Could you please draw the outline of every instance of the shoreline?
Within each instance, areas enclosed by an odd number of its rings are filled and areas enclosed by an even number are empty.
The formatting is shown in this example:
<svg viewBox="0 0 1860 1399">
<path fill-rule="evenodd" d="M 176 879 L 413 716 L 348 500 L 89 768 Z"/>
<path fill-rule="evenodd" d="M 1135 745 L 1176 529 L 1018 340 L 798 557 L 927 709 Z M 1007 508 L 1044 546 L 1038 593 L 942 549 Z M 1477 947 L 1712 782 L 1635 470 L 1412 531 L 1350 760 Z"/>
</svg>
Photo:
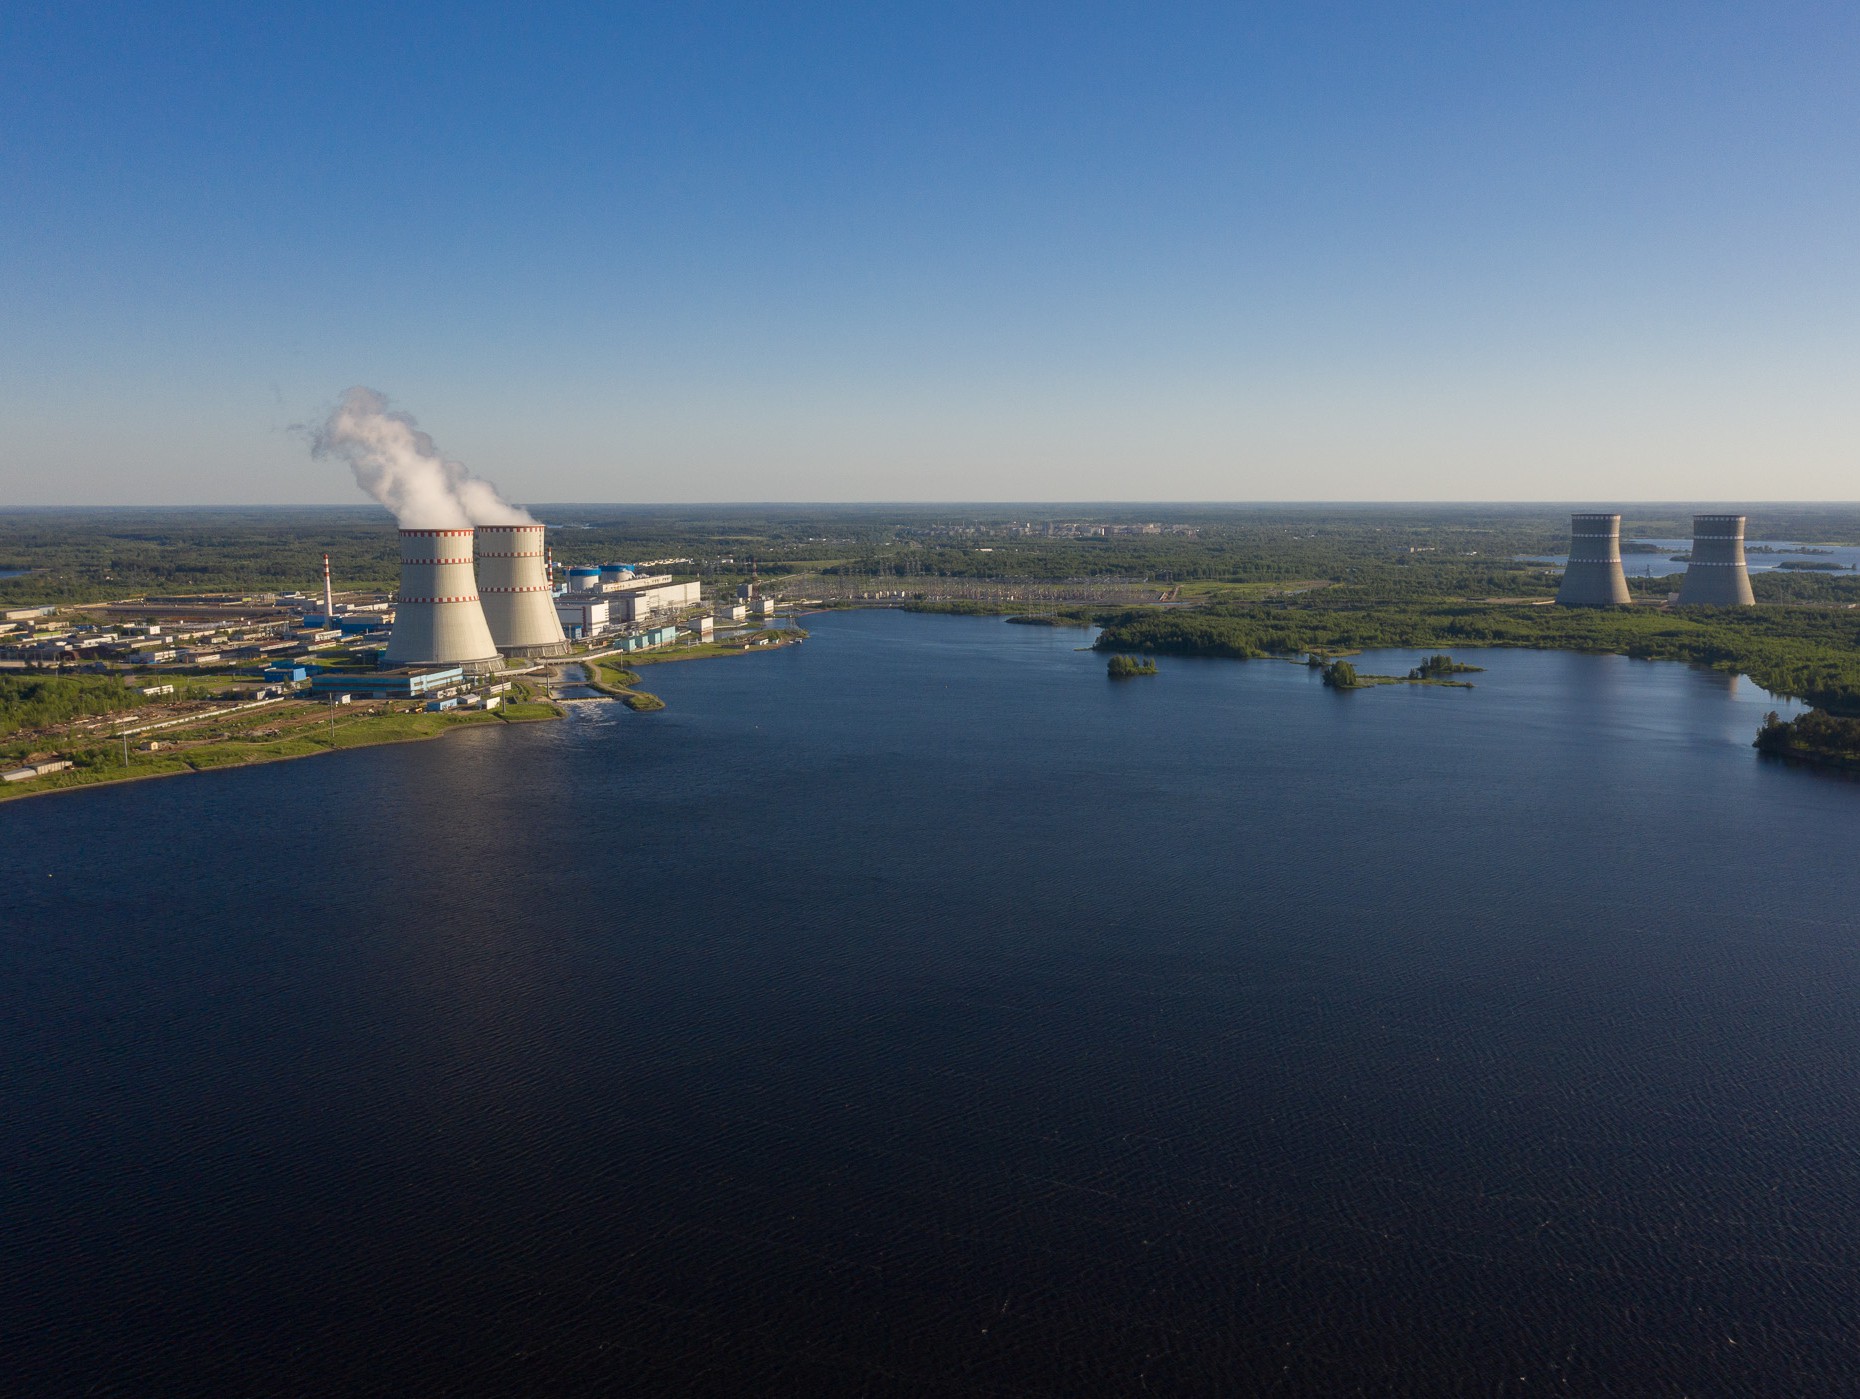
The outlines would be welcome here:
<svg viewBox="0 0 1860 1399">
<path fill-rule="evenodd" d="M 369 737 L 364 733 L 354 742 L 330 742 L 324 737 L 279 738 L 278 746 L 303 742 L 312 745 L 296 752 L 266 751 L 271 745 L 255 745 L 250 755 L 197 767 L 185 761 L 185 754 L 177 751 L 175 764 L 150 771 L 131 768 L 70 770 L 50 776 L 66 778 L 40 787 L 31 780 L 11 785 L 12 790 L 0 790 L 0 806 L 13 802 L 112 785 L 188 776 L 312 758 L 343 751 L 441 739 L 458 730 L 495 722 L 510 725 L 550 722 L 566 717 L 566 711 L 551 702 L 552 714 L 507 717 L 497 712 L 432 715 L 437 722 L 427 731 Z M 380 714 L 351 722 L 350 733 L 364 725 L 384 720 L 420 719 L 426 716 L 417 712 L 405 714 Z"/>
<path fill-rule="evenodd" d="M 0 806 L 19 801 L 100 787 L 312 758 L 346 750 L 441 739 L 457 729 L 490 723 L 519 724 L 550 722 L 566 717 L 568 700 L 537 698 L 523 703 L 549 707 L 554 712 L 510 717 L 500 711 L 452 712 L 428 715 L 420 711 L 369 714 L 338 727 L 339 738 L 334 744 L 311 733 L 277 738 L 275 748 L 305 744 L 301 751 L 269 751 L 274 745 L 254 744 L 249 754 L 196 767 L 186 761 L 186 750 L 177 750 L 172 759 L 150 757 L 157 770 L 129 768 L 72 769 L 0 788 Z M 777 649 L 803 640 L 801 636 L 761 646 L 724 646 L 706 643 L 669 654 L 625 656 L 627 670 L 636 665 L 687 661 Z M 621 702 L 635 713 L 657 712 L 665 704 L 635 704 L 634 699 L 658 699 L 643 691 L 612 687 L 594 678 L 568 682 L 555 673 L 551 684 L 583 684 L 600 692 L 598 698 Z M 386 727 L 383 721 L 426 722 L 426 731 L 370 734 L 366 726 Z M 589 671 L 599 671 L 601 662 L 566 656 L 549 662 L 552 673 L 564 665 L 578 665 Z M 341 741 L 344 733 L 355 736 L 352 742 Z M 201 723 L 211 723 L 214 716 L 204 716 Z"/>
</svg>

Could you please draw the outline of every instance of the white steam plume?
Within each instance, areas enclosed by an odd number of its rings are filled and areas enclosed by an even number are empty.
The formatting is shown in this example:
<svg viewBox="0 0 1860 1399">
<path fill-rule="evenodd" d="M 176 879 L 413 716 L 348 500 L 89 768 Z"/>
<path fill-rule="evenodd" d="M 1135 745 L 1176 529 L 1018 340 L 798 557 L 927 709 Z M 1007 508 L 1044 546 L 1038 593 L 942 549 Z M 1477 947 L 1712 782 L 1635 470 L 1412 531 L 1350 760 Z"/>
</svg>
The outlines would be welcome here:
<svg viewBox="0 0 1860 1399">
<path fill-rule="evenodd" d="M 312 438 L 312 452 L 316 457 L 335 456 L 347 461 L 361 487 L 392 512 L 401 528 L 420 529 L 466 528 L 480 524 L 534 524 L 528 512 L 505 501 L 492 484 L 471 474 L 461 463 L 442 458 L 429 435 L 419 430 L 410 414 L 390 410 L 384 394 L 357 385 L 348 389 Z"/>
</svg>

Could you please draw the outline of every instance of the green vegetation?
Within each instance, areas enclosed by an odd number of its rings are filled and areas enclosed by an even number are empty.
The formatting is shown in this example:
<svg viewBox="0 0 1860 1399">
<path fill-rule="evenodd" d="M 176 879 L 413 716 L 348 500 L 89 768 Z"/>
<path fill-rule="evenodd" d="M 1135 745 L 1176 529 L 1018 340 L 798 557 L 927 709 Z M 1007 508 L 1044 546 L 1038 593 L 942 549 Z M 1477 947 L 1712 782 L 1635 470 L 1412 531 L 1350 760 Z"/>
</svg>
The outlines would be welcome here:
<svg viewBox="0 0 1860 1399">
<path fill-rule="evenodd" d="M 1457 674 L 1482 672 L 1483 667 L 1455 661 L 1450 655 L 1437 653 L 1412 670 L 1409 678 L 1416 680 L 1436 680 Z"/>
<path fill-rule="evenodd" d="M 1765 754 L 1826 766 L 1860 770 L 1860 719 L 1834 715 L 1818 710 L 1811 710 L 1791 721 L 1784 721 L 1773 711 L 1768 714 L 1753 745 Z"/>
<path fill-rule="evenodd" d="M 1362 688 L 1368 683 L 1361 677 L 1350 662 L 1346 660 L 1334 660 L 1323 666 L 1321 679 L 1326 687 L 1342 690 Z"/>
<path fill-rule="evenodd" d="M 507 722 L 517 723 L 560 718 L 563 712 L 559 707 L 546 701 L 525 699 L 506 703 L 495 713 Z"/>
<path fill-rule="evenodd" d="M 1123 655 L 1113 655 L 1108 663 L 1107 670 L 1109 677 L 1113 679 L 1120 679 L 1157 674 L 1158 670 L 1154 659 L 1146 659 L 1140 662 L 1131 657 Z"/>
<path fill-rule="evenodd" d="M 164 746 L 152 752 L 132 748 L 126 766 L 119 745 L 107 742 L 91 743 L 62 753 L 77 765 L 72 769 L 0 788 L 0 801 L 52 790 L 312 756 L 340 749 L 435 738 L 459 726 L 560 717 L 561 711 L 551 704 L 517 703 L 496 711 L 449 711 L 440 713 L 375 710 L 339 715 L 332 742 L 327 706 L 305 706 L 289 712 L 269 712 L 231 724 L 204 715 L 199 730 L 216 730 L 216 735 L 202 742 L 197 731 L 185 727 L 156 736 Z"/>
<path fill-rule="evenodd" d="M 638 673 L 610 657 L 596 659 L 587 663 L 590 670 L 589 684 L 609 696 L 620 699 L 629 709 L 638 712 L 649 712 L 665 708 L 665 702 L 657 696 L 634 688 L 640 680 Z"/>
<path fill-rule="evenodd" d="M 1846 610 L 1789 608 L 1655 610 L 1650 608 L 1576 609 L 1461 602 L 1425 605 L 1268 604 L 1224 611 L 1132 611 L 1107 619 L 1097 647 L 1174 654 L 1230 656 L 1239 659 L 1375 648 L 1415 649 L 1440 645 L 1564 649 L 1680 661 L 1744 673 L 1772 692 L 1800 697 L 1837 712 L 1860 713 L 1860 616 Z"/>
<path fill-rule="evenodd" d="M 0 738 L 23 729 L 39 729 L 65 723 L 86 715 L 111 713 L 140 706 L 146 701 L 118 675 L 84 675 L 0 674 Z"/>
<path fill-rule="evenodd" d="M 1081 628 L 1094 626 L 1094 620 L 1090 613 L 1081 609 L 1076 609 L 1051 613 L 1007 615 L 1004 619 L 1009 624 L 1050 627 Z"/>
</svg>

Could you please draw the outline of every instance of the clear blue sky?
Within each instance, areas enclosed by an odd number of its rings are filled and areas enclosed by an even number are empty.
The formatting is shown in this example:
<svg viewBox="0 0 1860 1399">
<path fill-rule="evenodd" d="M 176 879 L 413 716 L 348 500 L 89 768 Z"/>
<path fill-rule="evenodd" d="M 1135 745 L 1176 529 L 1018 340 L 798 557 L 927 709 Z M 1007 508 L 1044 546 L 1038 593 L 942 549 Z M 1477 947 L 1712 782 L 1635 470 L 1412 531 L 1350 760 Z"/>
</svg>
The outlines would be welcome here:
<svg viewBox="0 0 1860 1399">
<path fill-rule="evenodd" d="M 0 15 L 0 504 L 362 500 L 345 474 L 289 433 L 356 382 L 386 391 L 455 456 L 520 500 L 1855 499 L 1860 489 L 1860 13 L 1853 3 L 1059 4 L 113 5 L 15 0 Z"/>
</svg>

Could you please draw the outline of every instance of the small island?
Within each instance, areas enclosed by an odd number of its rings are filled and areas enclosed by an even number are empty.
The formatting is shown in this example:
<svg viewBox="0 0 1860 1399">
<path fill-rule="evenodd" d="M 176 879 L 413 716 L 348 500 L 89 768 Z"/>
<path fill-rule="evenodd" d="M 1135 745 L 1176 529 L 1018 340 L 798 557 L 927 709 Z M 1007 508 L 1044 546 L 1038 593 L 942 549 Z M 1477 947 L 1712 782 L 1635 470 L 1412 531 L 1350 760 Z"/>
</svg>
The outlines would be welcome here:
<svg viewBox="0 0 1860 1399">
<path fill-rule="evenodd" d="M 1108 661 L 1107 672 L 1109 677 L 1115 679 L 1124 679 L 1148 675 L 1153 676 L 1159 672 L 1154 659 L 1146 659 L 1139 661 L 1126 655 L 1115 655 Z"/>
<path fill-rule="evenodd" d="M 1456 662 L 1446 654 L 1436 654 L 1404 676 L 1393 676 L 1361 673 L 1346 659 L 1324 659 L 1314 654 L 1306 664 L 1321 666 L 1321 680 L 1326 687 L 1339 690 L 1352 690 L 1384 685 L 1409 684 L 1466 688 L 1473 688 L 1470 682 L 1445 678 L 1460 673 L 1480 671 L 1484 668 Z"/>
<path fill-rule="evenodd" d="M 1483 667 L 1457 661 L 1448 654 L 1437 653 L 1411 671 L 1408 678 L 1412 680 L 1440 680 L 1451 675 L 1482 672 Z"/>
</svg>

